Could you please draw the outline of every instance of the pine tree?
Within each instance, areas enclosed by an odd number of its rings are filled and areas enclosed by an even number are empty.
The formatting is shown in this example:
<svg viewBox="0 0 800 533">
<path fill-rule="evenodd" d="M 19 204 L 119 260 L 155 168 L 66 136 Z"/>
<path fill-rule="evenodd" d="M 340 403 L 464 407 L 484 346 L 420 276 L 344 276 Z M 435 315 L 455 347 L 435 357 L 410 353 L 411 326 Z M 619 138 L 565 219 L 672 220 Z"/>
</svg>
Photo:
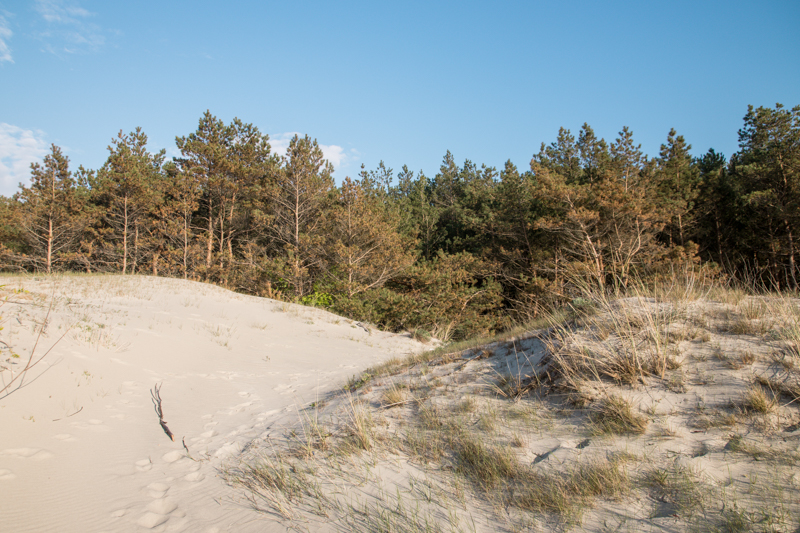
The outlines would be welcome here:
<svg viewBox="0 0 800 533">
<path fill-rule="evenodd" d="M 418 237 L 417 249 L 421 257 L 429 260 L 433 258 L 444 240 L 445 236 L 439 225 L 439 220 L 442 210 L 432 201 L 432 184 L 422 171 L 416 175 L 405 166 L 398 175 L 398 183 L 395 195 L 395 199 L 399 212 L 405 215 L 400 225 L 404 235 Z"/>
<path fill-rule="evenodd" d="M 363 187 L 361 182 L 351 180 L 348 176 L 336 191 L 337 198 L 332 206 L 325 213 L 325 246 L 328 274 L 349 298 L 364 291 L 380 287 L 414 262 L 414 242 L 397 231 L 398 221 L 396 213 L 382 206 L 380 194 L 373 189 Z"/>
<path fill-rule="evenodd" d="M 683 247 L 687 244 L 685 234 L 692 221 L 686 218 L 692 209 L 698 193 L 699 171 L 690 153 L 691 146 L 672 128 L 668 135 L 667 143 L 661 145 L 660 156 L 657 162 L 658 168 L 656 176 L 658 187 L 658 199 L 664 220 L 667 225 L 665 229 L 670 244 L 676 244 Z"/>
<path fill-rule="evenodd" d="M 322 267 L 321 262 L 325 255 L 321 247 L 323 241 L 321 233 L 322 212 L 333 189 L 332 166 L 325 158 L 316 140 L 295 135 L 290 142 L 283 166 L 277 174 L 274 186 L 270 191 L 271 222 L 268 229 L 274 240 L 282 246 L 288 268 L 289 283 L 296 297 L 302 297 L 310 291 L 313 280 L 312 269 Z"/>
<path fill-rule="evenodd" d="M 73 247 L 82 225 L 82 207 L 85 200 L 85 191 L 79 191 L 69 169 L 69 159 L 62 152 L 54 143 L 51 147 L 51 153 L 45 156 L 42 164 L 36 163 L 31 164 L 31 186 L 20 185 L 21 191 L 15 196 L 20 203 L 19 208 L 20 222 L 24 237 L 30 248 L 30 259 L 36 268 L 42 268 L 48 275 Z"/>
<path fill-rule="evenodd" d="M 197 229 L 194 225 L 194 217 L 200 205 L 200 200 L 203 193 L 199 179 L 195 173 L 182 170 L 174 163 L 167 163 L 164 167 L 165 174 L 164 201 L 156 210 L 155 225 L 163 243 L 161 250 L 171 257 L 164 257 L 167 262 L 167 268 L 177 265 L 179 275 L 185 279 L 194 274 L 200 249 L 197 237 Z M 153 263 L 154 276 L 158 274 L 157 261 Z"/>
<path fill-rule="evenodd" d="M 200 217 L 204 218 L 205 234 L 205 267 L 207 274 L 212 267 L 214 252 L 215 237 L 220 220 L 225 218 L 225 210 L 221 208 L 226 189 L 226 175 L 230 168 L 230 164 L 227 147 L 231 144 L 230 131 L 223 122 L 215 117 L 207 110 L 200 120 L 196 131 L 185 137 L 176 137 L 176 144 L 182 155 L 176 161 L 182 173 L 198 183 L 202 192 Z M 224 249 L 224 240 L 220 237 L 218 250 Z"/>
<path fill-rule="evenodd" d="M 151 244 L 145 237 L 150 232 L 149 217 L 161 200 L 163 181 L 162 167 L 165 150 L 152 154 L 147 149 L 147 137 L 140 127 L 126 136 L 121 130 L 108 148 L 109 156 L 103 167 L 99 170 L 93 189 L 101 205 L 105 207 L 104 219 L 107 226 L 102 234 L 107 244 L 111 244 L 111 249 L 107 250 L 112 264 L 121 269 L 122 274 L 136 273 L 144 260 L 146 247 Z"/>
<path fill-rule="evenodd" d="M 779 251 L 787 260 L 783 276 L 791 288 L 798 289 L 797 241 L 797 228 L 800 221 L 800 105 L 788 110 L 780 104 L 776 104 L 775 109 L 749 106 L 744 119 L 744 126 L 739 132 L 740 151 L 735 159 L 737 176 L 746 191 L 746 202 L 759 208 L 775 229 L 772 244 L 776 256 Z"/>
<path fill-rule="evenodd" d="M 735 231 L 735 217 L 733 212 L 737 206 L 737 199 L 730 180 L 730 175 L 727 170 L 727 161 L 724 155 L 716 152 L 713 148 L 695 161 L 699 174 L 697 196 L 690 216 L 697 222 L 691 234 L 692 239 L 700 245 L 700 252 L 706 258 L 720 264 L 729 264 L 730 255 L 739 245 L 731 241 Z"/>
<path fill-rule="evenodd" d="M 269 182 L 274 179 L 279 159 L 272 154 L 267 135 L 262 133 L 254 126 L 236 118 L 228 125 L 207 111 L 199 121 L 197 131 L 187 136 L 176 138 L 176 143 L 182 154 L 176 161 L 184 181 L 199 186 L 202 191 L 198 216 L 202 219 L 205 230 L 205 268 L 207 276 L 211 275 L 214 262 L 219 270 L 216 275 L 221 281 L 227 279 L 226 269 L 234 262 L 236 241 L 254 229 L 254 222 L 251 211 L 260 198 L 268 194 Z"/>
</svg>

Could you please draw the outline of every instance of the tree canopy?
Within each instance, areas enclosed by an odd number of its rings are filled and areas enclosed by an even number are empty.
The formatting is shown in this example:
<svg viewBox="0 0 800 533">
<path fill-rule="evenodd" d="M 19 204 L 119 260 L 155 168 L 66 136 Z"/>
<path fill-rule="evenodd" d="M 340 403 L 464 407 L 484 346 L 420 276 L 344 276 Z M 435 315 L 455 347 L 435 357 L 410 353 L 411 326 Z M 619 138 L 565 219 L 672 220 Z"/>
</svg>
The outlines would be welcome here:
<svg viewBox="0 0 800 533">
<path fill-rule="evenodd" d="M 69 169 L 69 160 L 55 144 L 41 162 L 31 164 L 31 180 L 11 198 L 0 197 L 0 264 L 5 270 L 115 272 L 126 275 L 172 276 L 217 283 L 239 291 L 320 306 L 391 329 L 424 329 L 444 339 L 492 332 L 537 316 L 544 309 L 574 299 L 585 285 L 625 292 L 632 280 L 655 279 L 672 269 L 698 265 L 714 275 L 737 277 L 770 288 L 798 289 L 798 232 L 800 228 L 800 106 L 788 109 L 778 103 L 774 108 L 749 106 L 739 133 L 739 150 L 728 159 L 713 149 L 696 158 L 688 141 L 672 128 L 655 158 L 645 155 L 627 126 L 609 143 L 584 123 L 576 136 L 564 127 L 521 168 L 508 160 L 500 170 L 446 153 L 435 176 L 403 168 L 397 173 L 383 163 L 335 183 L 332 166 L 313 137 L 295 135 L 284 154 L 274 154 L 268 136 L 237 118 L 227 124 L 206 110 L 195 131 L 175 138 L 180 155 L 167 162 L 164 150 L 152 150 L 142 129 L 118 133 L 110 142 L 107 161 L 97 170 Z"/>
</svg>

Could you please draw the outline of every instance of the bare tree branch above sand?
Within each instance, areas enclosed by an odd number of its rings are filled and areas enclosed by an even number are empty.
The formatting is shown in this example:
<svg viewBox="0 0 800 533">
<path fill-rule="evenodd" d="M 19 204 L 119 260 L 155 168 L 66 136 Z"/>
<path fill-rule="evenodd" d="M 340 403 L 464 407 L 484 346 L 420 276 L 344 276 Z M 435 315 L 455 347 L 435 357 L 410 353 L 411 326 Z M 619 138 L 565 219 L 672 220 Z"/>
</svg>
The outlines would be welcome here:
<svg viewBox="0 0 800 533">
<path fill-rule="evenodd" d="M 44 319 L 39 330 L 36 340 L 23 367 L 15 372 L 13 366 L 0 366 L 0 401 L 13 393 L 30 384 L 40 377 L 44 371 L 31 379 L 28 379 L 30 371 L 44 360 L 54 348 L 67 334 L 71 330 L 69 328 L 52 344 L 48 350 L 38 357 L 36 354 L 37 348 L 48 324 L 51 313 L 56 299 L 52 298 Z M 0 307 L 4 306 L 8 302 L 7 298 L 0 303 Z M 6 347 L 10 348 L 10 345 L 4 341 L 0 340 Z"/>
</svg>

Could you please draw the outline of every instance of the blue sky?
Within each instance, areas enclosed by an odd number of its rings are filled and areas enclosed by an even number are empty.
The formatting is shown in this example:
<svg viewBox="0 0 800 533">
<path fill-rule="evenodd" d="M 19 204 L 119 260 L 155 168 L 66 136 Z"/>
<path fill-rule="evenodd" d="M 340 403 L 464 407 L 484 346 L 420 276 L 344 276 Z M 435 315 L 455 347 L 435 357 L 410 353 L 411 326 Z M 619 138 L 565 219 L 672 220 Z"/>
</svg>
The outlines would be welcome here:
<svg viewBox="0 0 800 533">
<path fill-rule="evenodd" d="M 460 164 L 466 159 L 500 168 L 508 158 L 524 170 L 542 142 L 553 142 L 561 125 L 576 133 L 585 121 L 610 142 L 626 124 L 647 154 L 656 155 L 671 126 L 687 138 L 697 156 L 712 147 L 730 156 L 737 148 L 737 133 L 748 105 L 800 105 L 800 1 L 597 2 L 345 2 L 107 2 L 83 0 L 0 0 L 0 194 L 10 195 L 28 175 L 29 162 L 40 159 L 54 142 L 68 154 L 74 166 L 101 167 L 113 135 L 142 126 L 154 151 L 165 147 L 168 156 L 177 155 L 173 138 L 191 133 L 206 109 L 227 122 L 236 116 L 269 134 L 278 150 L 295 131 L 317 138 L 336 167 L 336 177 L 355 176 L 363 163 L 370 170 L 381 160 L 398 171 L 404 164 L 434 176 L 447 149 Z"/>
</svg>

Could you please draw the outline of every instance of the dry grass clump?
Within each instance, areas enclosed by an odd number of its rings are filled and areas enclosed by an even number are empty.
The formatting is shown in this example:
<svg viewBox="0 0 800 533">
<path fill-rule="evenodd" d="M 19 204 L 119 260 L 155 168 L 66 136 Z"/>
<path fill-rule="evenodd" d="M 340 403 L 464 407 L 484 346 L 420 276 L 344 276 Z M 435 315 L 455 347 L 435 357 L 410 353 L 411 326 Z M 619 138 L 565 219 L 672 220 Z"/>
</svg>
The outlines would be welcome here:
<svg viewBox="0 0 800 533">
<path fill-rule="evenodd" d="M 384 407 L 389 408 L 398 406 L 406 402 L 407 398 L 407 388 L 404 384 L 400 385 L 393 383 L 389 388 L 385 389 L 381 396 L 381 402 Z"/>
<path fill-rule="evenodd" d="M 772 412 L 777 408 L 778 404 L 776 396 L 772 391 L 766 392 L 762 386 L 755 384 L 747 390 L 741 403 L 741 407 L 745 413 L 752 413 L 767 414 Z"/>
<path fill-rule="evenodd" d="M 735 335 L 763 336 L 768 333 L 773 327 L 773 321 L 765 319 L 749 319 L 740 316 L 736 316 L 730 321 L 721 326 L 721 331 Z"/>
<path fill-rule="evenodd" d="M 725 446 L 726 451 L 745 454 L 758 461 L 769 461 L 786 465 L 796 466 L 800 458 L 800 453 L 792 449 L 784 449 L 761 442 L 758 442 L 753 439 L 749 439 L 740 434 L 734 434 Z"/>
<path fill-rule="evenodd" d="M 687 392 L 686 379 L 686 374 L 683 372 L 675 372 L 670 375 L 665 384 L 666 388 L 672 392 L 681 394 Z"/>
<path fill-rule="evenodd" d="M 708 489 L 704 487 L 698 475 L 690 469 L 680 465 L 675 465 L 668 467 L 654 468 L 644 474 L 644 484 L 649 488 L 655 500 L 664 504 L 668 507 L 668 514 L 683 515 L 689 514 L 698 507 L 702 506 Z"/>
<path fill-rule="evenodd" d="M 619 461 L 593 460 L 578 464 L 564 472 L 539 468 L 521 463 L 516 454 L 510 447 L 487 444 L 481 436 L 462 431 L 454 434 L 450 442 L 455 471 L 471 480 L 492 499 L 499 498 L 503 505 L 527 511 L 550 513 L 567 517 L 574 516 L 598 497 L 614 497 L 630 492 L 630 479 Z"/>
<path fill-rule="evenodd" d="M 345 433 L 347 436 L 343 443 L 344 449 L 369 451 L 373 448 L 375 439 L 375 424 L 371 411 L 365 406 L 349 395 L 344 428 Z"/>
<path fill-rule="evenodd" d="M 676 357 L 675 337 L 685 338 L 686 332 L 675 327 L 685 315 L 682 311 L 667 304 L 661 304 L 649 298 L 637 296 L 617 301 L 602 297 L 595 304 L 599 310 L 597 314 L 582 318 L 581 328 L 568 324 L 557 326 L 546 341 L 551 352 L 550 365 L 546 370 L 548 379 L 562 388 L 577 391 L 585 381 L 610 380 L 617 383 L 633 385 L 643 382 L 647 376 L 663 377 L 667 370 L 678 368 L 681 363 Z"/>
<path fill-rule="evenodd" d="M 303 462 L 294 461 L 287 457 L 281 455 L 261 454 L 260 456 L 238 466 L 234 468 L 227 468 L 222 471 L 223 480 L 234 486 L 240 486 L 251 494 L 250 498 L 256 508 L 260 507 L 255 503 L 253 495 L 259 495 L 266 499 L 272 511 L 280 517 L 286 519 L 292 519 L 296 513 L 296 506 L 300 505 L 303 499 L 310 497 L 324 501 L 325 497 L 314 480 L 314 472 Z"/>
<path fill-rule="evenodd" d="M 304 458 L 310 458 L 318 451 L 324 451 L 328 450 L 332 434 L 328 427 L 320 421 L 317 409 L 314 409 L 312 414 L 304 413 L 300 413 L 299 429 L 290 430 L 288 433 L 289 441 L 289 448 L 292 454 Z"/>
<path fill-rule="evenodd" d="M 519 400 L 533 390 L 537 388 L 540 384 L 536 377 L 506 374 L 499 377 L 495 385 L 495 389 L 501 396 L 515 401 Z"/>
<path fill-rule="evenodd" d="M 646 417 L 635 412 L 632 403 L 628 400 L 619 396 L 611 395 L 594 404 L 589 411 L 589 419 L 591 423 L 593 433 L 598 435 L 607 434 L 642 434 L 646 431 L 649 421 Z"/>
<path fill-rule="evenodd" d="M 739 423 L 735 413 L 721 410 L 714 410 L 707 413 L 703 412 L 699 413 L 691 422 L 691 426 L 702 430 L 706 430 L 711 428 L 734 427 Z"/>
<path fill-rule="evenodd" d="M 793 403 L 800 402 L 800 375 L 785 374 L 781 376 L 777 375 L 769 377 L 758 375 L 755 381 L 760 385 L 778 394 L 786 396 Z"/>
<path fill-rule="evenodd" d="M 732 353 L 721 348 L 720 345 L 715 343 L 712 347 L 712 352 L 715 358 L 720 361 L 733 370 L 738 370 L 746 366 L 752 365 L 757 359 L 753 353 L 749 351 Z"/>
<path fill-rule="evenodd" d="M 540 472 L 531 470 L 518 477 L 511 500 L 507 503 L 528 511 L 545 512 L 568 517 L 575 517 L 583 507 L 591 504 L 594 498 L 613 498 L 628 493 L 631 489 L 631 480 L 618 461 L 598 460 L 577 465 L 567 472 Z"/>
<path fill-rule="evenodd" d="M 452 437 L 451 444 L 456 471 L 467 477 L 476 481 L 485 488 L 494 488 L 502 481 L 511 481 L 522 472 L 522 467 L 519 463 L 514 452 L 507 448 L 500 446 L 494 446 L 484 443 L 482 438 L 469 432 L 461 432 Z"/>
</svg>

